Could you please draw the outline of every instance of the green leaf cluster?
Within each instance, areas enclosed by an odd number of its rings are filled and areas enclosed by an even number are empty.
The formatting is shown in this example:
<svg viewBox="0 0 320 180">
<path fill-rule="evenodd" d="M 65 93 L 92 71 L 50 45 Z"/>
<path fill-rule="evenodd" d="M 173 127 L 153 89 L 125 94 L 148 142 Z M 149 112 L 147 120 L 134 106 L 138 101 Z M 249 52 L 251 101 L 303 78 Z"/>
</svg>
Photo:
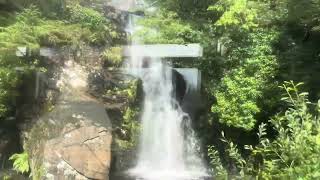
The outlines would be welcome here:
<svg viewBox="0 0 320 180">
<path fill-rule="evenodd" d="M 120 67 L 122 64 L 123 57 L 122 56 L 123 49 L 120 47 L 110 47 L 112 48 L 107 48 L 102 54 L 103 59 L 107 62 L 108 66 L 116 67 Z"/>
<path fill-rule="evenodd" d="M 10 157 L 11 158 L 9 159 L 13 161 L 13 165 L 14 169 L 15 170 L 20 173 L 28 173 L 30 169 L 29 164 L 29 157 L 27 153 L 25 152 L 24 152 L 20 154 L 15 154 Z"/>
<path fill-rule="evenodd" d="M 227 58 L 239 64 L 239 65 L 232 69 L 222 78 L 221 82 L 214 92 L 214 94 L 218 102 L 212 106 L 211 110 L 219 115 L 219 121 L 228 125 L 229 126 L 240 127 L 249 130 L 255 126 L 256 122 L 256 116 L 261 110 L 258 105 L 258 101 L 263 101 L 263 95 L 266 90 L 274 88 L 276 84 L 272 84 L 268 85 L 275 75 L 277 67 L 278 66 L 276 57 L 272 53 L 272 45 L 278 34 L 274 31 L 257 30 L 256 32 L 249 35 L 246 46 L 237 48 Z M 242 58 L 239 61 L 238 58 Z"/>
<path fill-rule="evenodd" d="M 223 140 L 227 145 L 227 155 L 229 158 L 229 163 L 233 164 L 237 171 L 229 172 L 229 176 L 235 178 L 245 178 L 254 177 L 260 179 L 318 179 L 320 176 L 320 158 L 318 155 L 320 152 L 320 129 L 319 120 L 320 106 L 319 102 L 314 104 L 308 101 L 308 93 L 300 93 L 299 89 L 302 83 L 296 84 L 292 82 L 286 82 L 281 88 L 285 91 L 285 96 L 281 99 L 289 105 L 288 109 L 284 112 L 277 115 L 270 120 L 277 134 L 275 140 L 270 140 L 267 135 L 266 124 L 262 123 L 259 127 L 257 135 L 259 142 L 256 146 L 248 145 L 244 145 L 249 155 L 245 158 L 239 152 L 238 148 L 232 141 L 228 140 L 223 136 Z M 218 176 L 227 170 L 221 168 L 221 164 L 216 158 L 212 158 L 212 165 L 217 172 L 214 173 Z M 216 154 L 214 148 L 210 146 L 209 150 L 210 154 Z"/>
<path fill-rule="evenodd" d="M 72 24 L 79 24 L 84 28 L 88 28 L 91 32 L 92 33 L 89 37 L 89 38 L 92 43 L 99 44 L 110 44 L 115 38 L 119 38 L 119 34 L 116 30 L 116 27 L 105 17 L 99 12 L 95 10 L 90 8 L 84 7 L 78 4 L 74 4 L 70 6 L 67 6 L 68 10 L 67 11 L 68 13 L 67 18 L 68 22 Z"/>
<path fill-rule="evenodd" d="M 215 23 L 216 26 L 223 26 L 229 29 L 230 27 L 248 29 L 259 26 L 256 22 L 257 10 L 257 9 L 251 7 L 250 1 L 246 0 L 221 0 L 216 3 L 215 4 L 208 7 L 209 12 L 210 11 L 214 11 L 214 12 L 222 15 L 220 17 Z"/>
<path fill-rule="evenodd" d="M 192 26 L 186 23 L 179 19 L 177 14 L 173 12 L 161 12 L 156 16 L 152 16 L 145 19 L 139 21 L 138 23 L 143 27 L 137 32 L 133 36 L 133 38 L 136 38 L 146 44 L 160 43 L 167 44 L 165 43 L 178 44 L 183 44 L 188 43 L 195 42 L 200 39 L 201 32 L 196 30 L 192 28 Z"/>
<path fill-rule="evenodd" d="M 42 17 L 40 12 L 36 7 L 32 6 L 32 7 L 23 11 L 16 16 L 16 22 L 9 26 L 1 28 L 0 37 L 1 50 L 8 49 L 15 50 L 16 47 L 21 46 L 25 46 L 31 49 L 36 49 L 40 47 L 40 45 L 48 45 L 52 46 L 61 45 L 66 45 L 74 43 L 79 43 L 79 41 L 88 39 L 88 34 L 90 34 L 90 31 L 81 27 L 80 25 L 76 24 L 66 24 L 65 22 L 57 20 L 48 20 Z"/>
</svg>

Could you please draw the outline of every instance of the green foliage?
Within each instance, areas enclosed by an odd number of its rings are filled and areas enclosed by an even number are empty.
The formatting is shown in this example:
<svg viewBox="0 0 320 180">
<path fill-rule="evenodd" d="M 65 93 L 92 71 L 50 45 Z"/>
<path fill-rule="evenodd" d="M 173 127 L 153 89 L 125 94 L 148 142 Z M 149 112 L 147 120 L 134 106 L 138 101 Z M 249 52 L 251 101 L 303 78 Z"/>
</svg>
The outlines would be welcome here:
<svg viewBox="0 0 320 180">
<path fill-rule="evenodd" d="M 19 94 L 17 88 L 19 85 L 21 81 L 21 76 L 28 76 L 32 70 L 36 69 L 36 64 L 33 62 L 28 62 L 25 60 L 20 59 L 14 55 L 13 56 L 13 52 L 9 51 L 0 51 L 0 119 L 4 118 L 14 113 L 14 107 L 16 103 L 16 99 Z"/>
<path fill-rule="evenodd" d="M 193 22 L 200 23 L 195 21 L 199 20 L 204 21 L 210 13 L 209 13 L 205 10 L 207 9 L 209 5 L 210 5 L 217 0 L 203 0 L 199 1 L 189 0 L 163 0 L 159 1 L 151 0 L 146 0 L 152 5 L 156 7 L 160 7 L 162 9 L 161 10 L 173 12 L 177 13 L 178 16 L 184 20 L 192 20 Z"/>
<path fill-rule="evenodd" d="M 209 11 L 218 14 L 217 20 L 213 22 L 212 28 L 216 30 L 219 38 L 219 43 L 223 48 L 219 55 L 221 73 L 217 75 L 222 78 L 219 82 L 215 81 L 215 87 L 209 86 L 210 93 L 216 98 L 216 102 L 211 108 L 212 112 L 217 114 L 220 122 L 230 126 L 251 130 L 255 127 L 256 123 L 261 121 L 261 114 L 268 115 L 275 113 L 268 109 L 272 109 L 277 105 L 276 100 L 278 94 L 276 77 L 280 66 L 279 60 L 275 49 L 275 45 L 281 36 L 281 28 L 274 23 L 285 17 L 285 11 L 283 11 L 284 6 L 281 1 L 277 2 L 275 8 L 271 2 L 259 2 L 247 0 L 236 1 L 232 0 L 226 1 L 219 1 L 208 8 Z M 265 99 L 266 94 L 275 94 L 272 98 Z"/>
<path fill-rule="evenodd" d="M 219 26 L 223 26 L 229 29 L 230 28 L 234 27 L 235 28 L 243 28 L 247 30 L 253 27 L 257 27 L 258 26 L 256 22 L 255 22 L 257 14 L 257 10 L 251 7 L 250 6 L 250 1 L 246 0 L 221 0 L 216 3 L 208 8 L 209 11 L 213 11 L 216 13 L 221 14 L 221 16 L 215 23 L 215 25 Z"/>
<path fill-rule="evenodd" d="M 99 13 L 91 9 L 82 7 L 78 5 L 70 8 L 70 15 L 68 18 L 68 23 L 60 20 L 48 20 L 41 16 L 40 11 L 34 6 L 24 10 L 16 16 L 16 23 L 4 28 L 0 32 L 0 39 L 1 49 L 6 48 L 12 48 L 25 45 L 32 49 L 36 49 L 41 45 L 55 46 L 68 45 L 78 45 L 82 41 L 97 44 L 102 44 L 106 42 L 111 42 L 113 39 L 118 37 L 118 33 L 115 32 L 115 27 L 109 22 Z"/>
<path fill-rule="evenodd" d="M 36 61 L 32 60 L 21 59 L 15 56 L 15 51 L 18 46 L 26 46 L 32 49 L 36 49 L 40 46 L 39 44 L 41 39 L 45 37 L 49 37 L 50 33 L 51 33 L 61 27 L 60 23 L 56 23 L 53 21 L 48 21 L 46 24 L 43 19 L 41 19 L 39 11 L 33 7 L 29 8 L 31 9 L 27 9 L 16 16 L 16 22 L 13 24 L 8 26 L 1 29 L 0 36 L 0 81 L 0 117 L 2 118 L 8 115 L 12 112 L 15 104 L 15 99 L 18 95 L 17 88 L 19 85 L 21 75 L 28 75 L 28 71 L 33 70 L 37 66 Z M 25 70 L 19 74 L 16 68 Z M 75 35 L 71 36 L 75 38 Z M 60 31 L 64 29 L 59 29 Z M 52 38 L 52 34 L 50 37 Z"/>
<path fill-rule="evenodd" d="M 99 12 L 89 8 L 83 7 L 77 4 L 76 5 L 68 6 L 68 10 L 69 14 L 68 20 L 71 24 L 72 23 L 80 24 L 82 27 L 87 28 L 91 31 L 92 35 L 89 38 L 92 43 L 101 44 L 108 43 L 110 44 L 114 38 L 119 38 L 119 34 L 117 33 L 114 25 L 110 22 Z"/>
<path fill-rule="evenodd" d="M 2 29 L 0 33 L 0 39 L 1 49 L 14 49 L 19 46 L 26 46 L 32 49 L 36 49 L 40 47 L 40 45 L 66 45 L 74 43 L 79 43 L 79 41 L 88 39 L 90 32 L 89 30 L 81 28 L 81 26 L 76 24 L 68 25 L 61 21 L 45 20 L 41 15 L 38 9 L 34 7 L 29 8 L 31 9 L 26 9 L 20 13 L 16 17 L 16 23 Z"/>
<path fill-rule="evenodd" d="M 251 177 L 255 177 L 261 179 L 318 179 L 320 176 L 319 166 L 320 168 L 320 159 L 318 155 L 320 152 L 320 136 L 319 113 L 320 101 L 316 104 L 310 103 L 307 98 L 308 93 L 300 93 L 299 88 L 303 83 L 295 84 L 292 82 L 285 82 L 282 88 L 286 93 L 285 97 L 281 99 L 288 103 L 289 108 L 283 113 L 277 115 L 269 121 L 271 123 L 278 134 L 276 138 L 272 141 L 267 138 L 266 128 L 266 124 L 260 124 L 258 131 L 259 144 L 255 146 L 247 145 L 244 147 L 249 151 L 250 155 L 245 159 L 238 153 L 238 149 L 232 142 L 225 139 L 223 141 L 227 143 L 227 155 L 238 170 L 238 173 L 233 175 L 238 178 Z M 220 172 L 224 172 L 226 170 L 221 169 L 221 163 L 214 158 L 211 159 L 215 162 L 210 163 Z M 210 149 L 211 154 L 215 151 Z"/>
<path fill-rule="evenodd" d="M 222 179 L 227 179 L 228 172 L 227 171 L 223 166 L 220 160 L 219 153 L 215 148 L 215 147 L 211 145 L 209 146 L 208 147 L 208 156 L 210 159 L 210 165 L 212 169 L 211 170 L 215 178 Z"/>
<path fill-rule="evenodd" d="M 99 29 L 100 26 L 104 24 L 106 20 L 105 19 L 100 13 L 92 9 L 83 7 L 79 5 L 74 5 L 76 6 L 69 7 L 70 11 L 70 17 L 69 21 L 73 23 L 78 23 L 82 25 L 91 29 Z"/>
<path fill-rule="evenodd" d="M 265 158 L 261 165 L 261 170 L 266 171 L 266 174 L 260 174 L 265 176 L 270 174 L 274 177 L 291 178 L 296 177 L 310 179 L 318 179 L 320 176 L 319 166 L 320 168 L 320 159 L 318 155 L 320 152 L 320 145 L 319 140 L 320 136 L 319 113 L 319 102 L 316 104 L 312 104 L 307 100 L 308 93 L 300 93 L 299 89 L 302 83 L 296 84 L 292 82 L 285 82 L 282 88 L 287 94 L 282 100 L 288 103 L 289 109 L 282 115 L 278 115 L 270 120 L 279 134 L 278 135 L 277 139 L 271 142 L 265 139 L 261 138 L 260 144 L 253 151 L 255 155 L 259 154 Z"/>
<path fill-rule="evenodd" d="M 319 27 L 320 23 L 319 2 L 318 0 L 302 1 L 293 0 L 291 1 L 287 1 L 287 8 L 285 9 L 287 12 L 287 17 L 284 22 L 284 23 L 288 24 L 283 30 L 281 38 L 277 47 L 279 52 L 279 57 L 281 64 L 281 68 L 282 70 L 280 76 L 285 80 L 292 80 L 305 83 L 306 91 L 310 92 L 309 98 L 313 101 L 319 99 L 320 95 L 319 76 L 319 71 L 317 70 L 319 59 L 320 36 L 320 31 Z"/>
<path fill-rule="evenodd" d="M 290 1 L 289 2 L 289 8 L 288 6 L 289 12 L 289 22 L 298 22 L 302 24 L 315 25 L 319 25 L 320 13 L 319 14 L 320 5 L 320 1 L 318 0 L 302 1 L 296 0 L 292 0 Z M 303 10 L 300 9 L 303 8 Z"/>
<path fill-rule="evenodd" d="M 103 97 L 112 97 L 114 101 L 121 99 L 121 103 L 126 102 L 121 109 L 119 120 L 113 124 L 114 128 L 118 130 L 118 134 L 116 135 L 115 140 L 116 144 L 122 149 L 129 149 L 135 147 L 138 143 L 139 136 L 140 132 L 140 124 L 139 120 L 140 114 L 140 108 L 138 96 L 138 92 L 139 80 L 128 80 L 121 82 L 121 87 L 120 85 L 111 89 L 107 90 Z"/>
<path fill-rule="evenodd" d="M 44 16 L 52 18 L 56 18 L 63 14 L 64 12 L 65 0 L 44 0 L 46 1 L 40 0 L 3 0 L 5 1 L 1 1 L 1 6 L 3 6 L 3 9 L 9 11 L 11 11 L 16 10 L 21 11 L 28 8 L 33 5 L 33 6 L 37 6 L 41 12 Z"/>
<path fill-rule="evenodd" d="M 138 140 L 140 129 L 140 124 L 138 120 L 139 114 L 139 108 L 134 108 L 128 107 L 125 111 L 123 118 L 122 129 L 131 135 L 130 136 L 131 141 L 130 141 L 132 145 L 136 145 Z"/>
<path fill-rule="evenodd" d="M 195 42 L 200 38 L 201 32 L 195 30 L 188 24 L 179 19 L 176 13 L 170 12 L 164 12 L 166 13 L 161 13 L 156 16 L 150 17 L 143 20 L 139 22 L 144 28 L 140 29 L 133 37 L 147 44 L 152 43 L 173 43 L 182 44 L 186 43 Z"/>
<path fill-rule="evenodd" d="M 77 48 L 82 42 L 97 44 L 101 44 L 107 41 L 110 42 L 118 35 L 115 31 L 113 25 L 106 20 L 101 14 L 91 9 L 82 7 L 78 5 L 70 9 L 70 15 L 68 22 L 60 20 L 51 20 L 44 18 L 39 9 L 35 6 L 31 6 L 14 15 L 10 13 L 6 15 L 11 17 L 7 19 L 14 19 L 11 23 L 5 22 L 9 26 L 0 27 L 0 109 L 0 118 L 7 116 L 10 112 L 14 110 L 15 98 L 18 96 L 17 89 L 21 75 L 14 69 L 18 67 L 28 71 L 37 67 L 36 61 L 32 59 L 21 59 L 15 56 L 16 47 L 27 47 L 31 52 L 37 50 L 41 46 L 60 46 L 69 45 Z"/>
<path fill-rule="evenodd" d="M 4 27 L 10 25 L 13 21 L 14 23 L 14 19 L 12 13 L 4 11 L 1 11 L 0 9 L 0 27 Z"/>
<path fill-rule="evenodd" d="M 138 83 L 140 82 L 137 80 L 129 80 L 122 82 L 123 86 L 121 87 L 115 87 L 112 89 L 110 89 L 105 92 L 105 96 L 118 96 L 122 98 L 126 98 L 128 100 L 127 102 L 131 104 L 135 104 L 137 99 Z"/>
<path fill-rule="evenodd" d="M 10 157 L 10 160 L 14 161 L 13 162 L 13 166 L 16 171 L 22 173 L 28 173 L 30 168 L 29 167 L 29 157 L 27 153 L 26 152 L 19 154 L 15 154 Z"/>
<path fill-rule="evenodd" d="M 122 64 L 123 56 L 122 58 L 122 53 L 123 49 L 120 47 L 112 47 L 107 49 L 103 52 L 102 56 L 103 58 L 108 64 L 109 65 L 113 67 L 120 67 Z"/>
<path fill-rule="evenodd" d="M 272 43 L 277 35 L 276 33 L 271 31 L 267 32 L 261 30 L 249 35 L 249 45 L 238 48 L 230 54 L 229 59 L 236 61 L 239 57 L 243 58 L 238 62 L 240 65 L 230 71 L 222 80 L 220 85 L 215 92 L 215 96 L 217 99 L 217 104 L 212 106 L 212 111 L 217 113 L 219 116 L 219 121 L 225 123 L 230 126 L 241 127 L 248 130 L 254 127 L 256 122 L 255 115 L 261 111 L 258 105 L 258 101 L 262 100 L 264 92 L 269 88 L 274 88 L 274 85 L 270 85 L 266 84 L 275 76 L 277 65 L 276 57 L 272 54 Z"/>
<path fill-rule="evenodd" d="M 14 97 L 15 97 L 17 93 L 15 89 L 18 81 L 18 77 L 15 71 L 12 71 L 12 69 L 4 67 L 0 67 L 0 111 L 0 117 L 5 117 L 5 116 L 10 110 L 8 106 L 11 105 L 14 101 Z M 1 62 L 1 58 L 0 60 Z"/>
<path fill-rule="evenodd" d="M 34 7 L 29 8 L 31 9 L 27 9 L 17 15 L 15 19 L 16 19 L 16 23 L 13 24 L 7 27 L 2 29 L 0 33 L 0 39 L 1 49 L 13 49 L 19 45 L 23 46 L 24 45 L 28 46 L 33 49 L 38 47 L 37 39 L 35 31 L 35 26 L 38 26 L 41 21 L 40 16 L 40 12 Z"/>
<path fill-rule="evenodd" d="M 137 143 L 138 137 L 140 130 L 140 124 L 138 120 L 139 117 L 140 107 L 139 107 L 135 104 L 137 100 L 138 80 L 135 80 L 128 83 L 128 88 L 124 89 L 121 94 L 125 94 L 129 101 L 129 105 L 125 110 L 123 114 L 123 117 L 122 130 L 126 131 L 129 135 L 130 134 L 131 143 L 134 145 L 138 144 Z"/>
<path fill-rule="evenodd" d="M 129 84 L 129 88 L 128 88 L 124 90 L 126 93 L 129 99 L 129 102 L 132 103 L 136 103 L 138 95 L 137 93 L 139 86 L 139 80 L 134 80 L 135 81 L 131 81 Z"/>
</svg>

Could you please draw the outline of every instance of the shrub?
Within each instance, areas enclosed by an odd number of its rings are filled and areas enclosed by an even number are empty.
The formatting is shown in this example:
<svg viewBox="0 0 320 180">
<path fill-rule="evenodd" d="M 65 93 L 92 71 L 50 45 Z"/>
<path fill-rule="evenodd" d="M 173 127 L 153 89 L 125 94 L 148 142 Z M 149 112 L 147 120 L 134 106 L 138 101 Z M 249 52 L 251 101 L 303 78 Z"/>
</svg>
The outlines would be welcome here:
<svg viewBox="0 0 320 180">
<path fill-rule="evenodd" d="M 4 117 L 8 114 L 7 113 L 11 111 L 10 107 L 13 106 L 14 102 L 14 99 L 17 95 L 17 93 L 15 89 L 18 81 L 18 77 L 15 71 L 9 68 L 4 67 L 0 67 L 0 112 L 0 118 Z M 1 58 L 0 60 L 1 62 Z"/>
<path fill-rule="evenodd" d="M 91 30 L 92 34 L 90 37 L 90 41 L 93 43 L 100 44 L 111 43 L 113 39 L 118 37 L 118 33 L 116 31 L 114 25 L 110 22 L 100 13 L 92 9 L 80 6 L 81 5 L 74 5 L 68 7 L 69 11 L 69 17 L 67 18 L 70 23 L 76 24 L 80 24 L 82 27 L 87 28 Z"/>
<path fill-rule="evenodd" d="M 280 113 L 270 120 L 271 123 L 278 134 L 274 140 L 267 139 L 266 124 L 260 124 L 258 133 L 259 143 L 257 146 L 247 145 L 244 147 L 249 151 L 249 155 L 247 158 L 243 158 L 238 151 L 238 148 L 230 141 L 223 138 L 223 141 L 227 143 L 227 159 L 230 159 L 231 164 L 238 170 L 236 174 L 231 174 L 236 177 L 243 178 L 254 177 L 264 179 L 320 179 L 320 159 L 319 155 L 320 151 L 320 126 L 319 121 L 320 105 L 320 101 L 316 104 L 310 103 L 307 97 L 309 93 L 299 93 L 299 88 L 303 83 L 295 84 L 292 82 L 286 82 L 281 88 L 285 91 L 286 95 L 283 99 L 287 103 L 289 107 L 284 113 Z M 215 151 L 210 148 L 209 150 L 209 154 L 213 161 L 211 163 L 215 170 L 223 173 L 226 169 L 216 168 L 222 163 L 215 163 L 218 161 L 211 157 Z"/>
<path fill-rule="evenodd" d="M 250 131 L 256 124 L 256 117 L 259 112 L 261 112 L 261 106 L 259 106 L 259 101 L 269 102 L 272 98 L 265 100 L 262 98 L 264 93 L 276 88 L 273 80 L 276 73 L 277 66 L 278 66 L 276 58 L 273 54 L 272 43 L 277 36 L 277 32 L 271 31 L 267 32 L 263 30 L 259 30 L 249 35 L 248 45 L 243 47 L 239 47 L 230 54 L 229 59 L 236 65 L 239 57 L 242 57 L 242 62 L 239 62 L 239 66 L 226 73 L 218 87 L 213 92 L 218 102 L 212 106 L 211 110 L 219 115 L 219 121 L 228 125 L 245 129 Z"/>
<path fill-rule="evenodd" d="M 107 49 L 103 52 L 102 56 L 103 58 L 107 63 L 107 64 L 112 66 L 115 67 L 120 67 L 122 64 L 122 48 L 120 47 L 112 47 Z"/>
</svg>

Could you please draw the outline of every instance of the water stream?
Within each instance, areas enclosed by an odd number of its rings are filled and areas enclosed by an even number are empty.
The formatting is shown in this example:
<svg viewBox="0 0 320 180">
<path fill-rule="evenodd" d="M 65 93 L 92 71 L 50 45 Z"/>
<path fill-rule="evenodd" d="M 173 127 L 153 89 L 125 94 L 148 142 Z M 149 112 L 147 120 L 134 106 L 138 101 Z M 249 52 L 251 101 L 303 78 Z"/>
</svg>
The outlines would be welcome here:
<svg viewBox="0 0 320 180">
<path fill-rule="evenodd" d="M 172 68 L 164 59 L 149 57 L 144 57 L 138 56 L 144 52 L 135 51 L 131 53 L 126 69 L 129 73 L 140 78 L 143 82 L 143 88 L 145 96 L 144 101 L 144 105 L 142 117 L 142 130 L 140 138 L 140 144 L 137 165 L 127 172 L 138 179 L 149 180 L 190 180 L 201 179 L 206 175 L 206 169 L 200 157 L 200 147 L 194 132 L 191 127 L 191 121 L 187 113 L 183 112 L 179 104 L 175 99 L 174 83 L 172 81 Z M 138 28 L 135 23 L 135 15 L 128 15 L 130 16 L 127 28 L 128 33 L 132 34 Z M 133 39 L 132 44 L 139 44 L 139 39 Z"/>
</svg>

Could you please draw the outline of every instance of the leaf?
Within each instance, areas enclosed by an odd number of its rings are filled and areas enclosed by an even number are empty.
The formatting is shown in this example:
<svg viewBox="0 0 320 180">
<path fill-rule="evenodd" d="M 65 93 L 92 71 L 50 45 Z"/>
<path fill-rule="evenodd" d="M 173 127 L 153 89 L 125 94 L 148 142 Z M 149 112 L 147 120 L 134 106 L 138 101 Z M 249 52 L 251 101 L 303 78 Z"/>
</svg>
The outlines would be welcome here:
<svg viewBox="0 0 320 180">
<path fill-rule="evenodd" d="M 13 166 L 15 171 L 22 173 L 26 173 L 29 172 L 29 157 L 27 153 L 28 152 L 23 152 L 25 153 L 18 154 L 14 154 L 8 159 L 12 161 L 13 161 Z"/>
</svg>

